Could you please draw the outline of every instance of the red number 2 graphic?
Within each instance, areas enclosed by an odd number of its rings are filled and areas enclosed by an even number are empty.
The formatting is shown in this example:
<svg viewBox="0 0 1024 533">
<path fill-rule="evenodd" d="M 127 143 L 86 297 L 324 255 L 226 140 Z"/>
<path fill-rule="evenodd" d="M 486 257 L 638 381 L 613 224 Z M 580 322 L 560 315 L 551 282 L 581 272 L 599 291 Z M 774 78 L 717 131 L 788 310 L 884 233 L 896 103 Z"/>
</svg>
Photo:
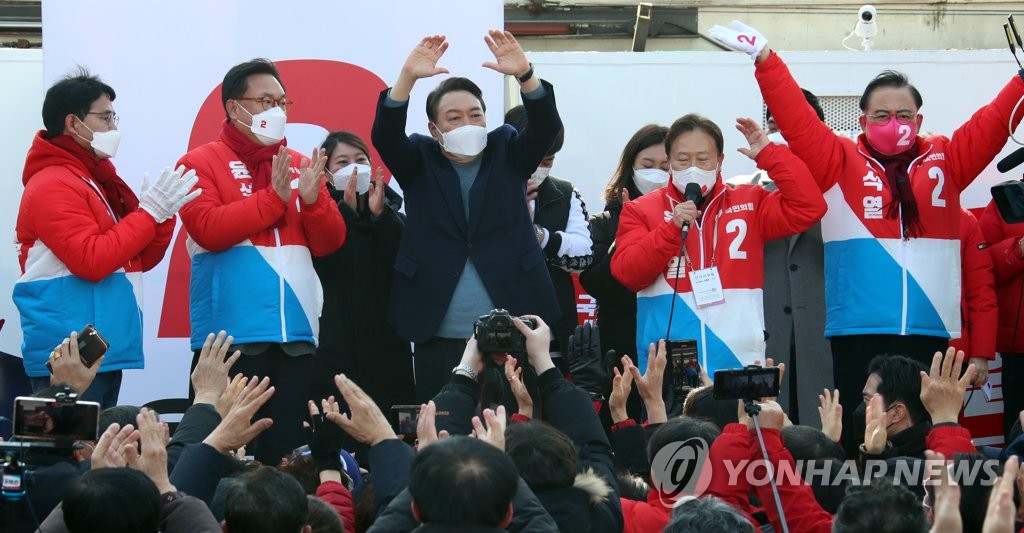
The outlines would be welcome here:
<svg viewBox="0 0 1024 533">
<path fill-rule="evenodd" d="M 264 121 L 261 121 L 260 125 L 260 129 L 261 128 L 265 129 L 267 127 L 267 123 L 264 119 Z"/>
<path fill-rule="evenodd" d="M 740 34 L 736 39 L 740 42 L 745 42 L 751 45 L 751 46 L 755 46 L 756 36 L 752 36 Z"/>
</svg>

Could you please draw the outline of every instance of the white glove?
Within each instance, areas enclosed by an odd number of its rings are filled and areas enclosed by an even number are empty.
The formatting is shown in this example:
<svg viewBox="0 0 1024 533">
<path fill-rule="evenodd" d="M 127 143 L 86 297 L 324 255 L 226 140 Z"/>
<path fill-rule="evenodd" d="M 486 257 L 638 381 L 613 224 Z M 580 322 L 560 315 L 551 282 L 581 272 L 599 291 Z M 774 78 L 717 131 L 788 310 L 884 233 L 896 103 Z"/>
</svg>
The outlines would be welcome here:
<svg viewBox="0 0 1024 533">
<path fill-rule="evenodd" d="M 748 54 L 754 61 L 767 44 L 767 39 L 757 30 L 737 20 L 732 20 L 731 29 L 716 25 L 709 30 L 709 36 L 730 49 Z"/>
<path fill-rule="evenodd" d="M 150 214 L 159 224 L 174 217 L 180 208 L 201 194 L 202 189 L 197 189 L 189 193 L 198 181 L 195 170 L 190 170 L 184 174 L 185 167 L 181 166 L 172 172 L 169 168 L 164 168 L 155 183 L 150 187 L 148 173 L 144 175 L 140 200 L 140 207 Z"/>
</svg>

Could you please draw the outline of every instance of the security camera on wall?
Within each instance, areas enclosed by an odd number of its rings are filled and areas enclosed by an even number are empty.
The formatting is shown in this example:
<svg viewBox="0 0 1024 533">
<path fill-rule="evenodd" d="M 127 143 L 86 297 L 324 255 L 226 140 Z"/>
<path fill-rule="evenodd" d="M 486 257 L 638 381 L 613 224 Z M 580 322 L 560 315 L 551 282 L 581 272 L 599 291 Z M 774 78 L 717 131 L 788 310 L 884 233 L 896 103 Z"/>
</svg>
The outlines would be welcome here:
<svg viewBox="0 0 1024 533">
<path fill-rule="evenodd" d="M 864 5 L 859 9 L 858 20 L 855 30 L 855 34 L 860 37 L 868 39 L 874 37 L 877 33 L 877 26 L 875 22 L 877 12 L 874 6 L 870 5 Z"/>
<path fill-rule="evenodd" d="M 872 38 L 877 35 L 878 29 L 876 22 L 877 14 L 876 8 L 872 5 L 862 5 L 858 12 L 858 19 L 855 27 L 852 33 L 843 39 L 842 45 L 846 48 L 853 51 L 858 50 L 845 44 L 847 40 L 855 35 L 862 38 L 862 50 L 867 51 L 872 50 L 873 46 Z"/>
</svg>

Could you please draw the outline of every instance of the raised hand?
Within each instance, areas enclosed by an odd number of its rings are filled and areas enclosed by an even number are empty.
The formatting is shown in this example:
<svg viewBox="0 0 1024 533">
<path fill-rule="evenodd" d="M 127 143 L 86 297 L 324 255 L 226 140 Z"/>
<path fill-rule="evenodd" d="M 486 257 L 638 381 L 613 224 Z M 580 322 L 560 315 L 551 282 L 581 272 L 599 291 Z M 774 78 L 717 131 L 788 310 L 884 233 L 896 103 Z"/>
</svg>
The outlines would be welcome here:
<svg viewBox="0 0 1024 533">
<path fill-rule="evenodd" d="M 763 61 L 767 56 L 767 39 L 757 30 L 735 19 L 729 28 L 717 25 L 713 26 L 708 33 L 710 37 L 730 49 L 745 53 L 758 62 Z"/>
<path fill-rule="evenodd" d="M 615 351 L 601 355 L 599 327 L 590 323 L 576 327 L 569 341 L 566 357 L 569 370 L 575 384 L 588 393 L 595 399 L 602 399 L 607 392 L 610 382 L 611 375 L 609 369 L 614 365 Z"/>
<path fill-rule="evenodd" d="M 300 164 L 299 172 L 300 172 L 298 187 L 299 194 L 304 204 L 311 205 L 316 202 L 321 185 L 325 177 L 325 169 L 327 161 L 326 151 L 321 148 L 313 151 L 311 160 L 303 159 Z"/>
<path fill-rule="evenodd" d="M 222 453 L 227 453 L 243 446 L 272 425 L 273 421 L 269 418 L 252 421 L 253 415 L 271 398 L 275 390 L 270 384 L 269 378 L 258 379 L 253 376 L 239 394 L 227 415 L 203 442 Z"/>
<path fill-rule="evenodd" d="M 524 315 L 524 318 L 529 318 L 535 321 L 536 327 L 532 329 L 517 317 L 513 319 L 513 324 L 525 336 L 528 360 L 538 376 L 554 367 L 550 354 L 550 327 L 537 315 Z"/>
<path fill-rule="evenodd" d="M 842 432 L 842 406 L 839 402 L 839 396 L 840 392 L 837 388 L 833 393 L 827 388 L 823 390 L 823 395 L 819 395 L 819 404 L 818 411 L 821 419 L 822 431 L 828 438 L 834 442 L 839 442 Z"/>
<path fill-rule="evenodd" d="M 881 454 L 885 450 L 887 442 L 887 429 L 886 418 L 887 416 L 881 396 L 876 393 L 870 400 L 867 405 L 865 418 L 866 418 L 864 441 L 864 451 L 870 454 L 875 455 Z"/>
<path fill-rule="evenodd" d="M 374 401 L 360 388 L 342 373 L 335 377 L 335 383 L 345 400 L 350 410 L 350 414 L 340 413 L 337 404 L 329 405 L 326 411 L 326 418 L 343 429 L 353 438 L 371 447 L 385 440 L 397 438 L 390 424 Z"/>
<path fill-rule="evenodd" d="M 166 447 L 167 437 L 164 428 L 158 420 L 155 412 L 143 407 L 136 419 L 139 427 L 141 452 L 135 445 L 124 448 L 128 466 L 145 474 L 156 486 L 161 494 L 176 491 L 175 487 L 169 482 Z"/>
<path fill-rule="evenodd" d="M 491 444 L 500 450 L 505 451 L 506 412 L 504 405 L 499 405 L 496 410 L 486 409 L 482 413 L 486 424 L 486 428 L 481 421 L 480 417 L 474 416 L 472 420 L 473 430 L 472 436 Z"/>
<path fill-rule="evenodd" d="M 284 202 L 288 202 L 291 197 L 291 185 L 292 175 L 291 166 L 292 158 L 287 147 L 282 145 L 278 150 L 278 154 L 273 156 L 272 161 L 272 171 L 271 176 L 272 186 L 275 191 Z"/>
<path fill-rule="evenodd" d="M 373 217 L 378 217 L 383 213 L 384 207 L 385 189 L 383 168 L 378 166 L 375 178 L 369 183 L 368 200 L 368 209 Z M 355 177 L 351 180 L 355 182 Z"/>
<path fill-rule="evenodd" d="M 528 418 L 532 418 L 533 412 L 533 401 L 522 379 L 522 367 L 517 367 L 517 359 L 509 355 L 505 361 L 504 367 L 505 375 L 508 380 L 514 397 L 518 405 L 518 413 Z"/>
<path fill-rule="evenodd" d="M 495 58 L 495 62 L 484 62 L 482 66 L 510 76 L 521 77 L 529 71 L 530 65 L 523 50 L 513 35 L 509 31 L 490 30 L 484 38 L 485 42 Z"/>
<path fill-rule="evenodd" d="M 417 451 L 421 451 L 426 447 L 450 436 L 447 430 L 443 430 L 439 432 L 436 429 L 436 406 L 432 400 L 425 404 L 421 404 L 420 412 L 417 423 Z"/>
<path fill-rule="evenodd" d="M 929 374 L 921 372 L 921 387 L 920 398 L 931 417 L 933 424 L 946 423 L 957 423 L 959 414 L 962 408 L 964 391 L 974 378 L 975 368 L 973 364 L 969 365 L 966 371 L 961 378 L 960 373 L 965 357 L 964 352 L 951 347 L 946 352 L 945 357 L 940 351 L 934 354 Z"/>
<path fill-rule="evenodd" d="M 1003 475 L 999 477 L 991 490 L 983 527 L 983 533 L 999 533 L 1015 531 L 1015 515 L 1016 509 L 1013 502 L 1014 488 L 1020 473 L 1019 458 L 1015 455 L 1011 455 L 1004 465 Z"/>
<path fill-rule="evenodd" d="M 608 402 L 611 419 L 613 424 L 619 423 L 628 419 L 628 415 L 626 406 L 628 397 L 631 391 L 633 383 L 633 374 L 627 370 L 621 373 L 617 368 L 613 368 L 612 387 Z M 631 361 L 628 356 L 623 356 L 622 360 L 624 368 L 628 369 L 631 365 Z"/>
<path fill-rule="evenodd" d="M 438 62 L 449 46 L 444 35 L 434 35 L 425 37 L 413 48 L 402 67 L 402 74 L 411 76 L 415 79 L 420 79 L 448 73 L 447 69 L 437 66 Z"/>
<path fill-rule="evenodd" d="M 241 352 L 236 350 L 229 359 L 227 355 L 234 338 L 227 335 L 225 331 L 220 331 L 216 336 L 212 333 L 208 334 L 203 346 L 195 368 L 190 377 L 195 393 L 194 403 L 216 405 L 223 394 L 228 384 L 228 374 L 231 367 L 241 356 Z"/>
<path fill-rule="evenodd" d="M 662 423 L 667 421 L 667 413 L 662 394 L 664 374 L 667 363 L 667 354 L 664 340 L 659 340 L 656 350 L 654 343 L 649 344 L 649 353 L 646 372 L 642 376 L 639 370 L 630 360 L 625 370 L 631 373 L 634 381 L 647 409 L 649 423 Z M 628 358 L 624 358 L 623 362 L 625 366 Z"/>
<path fill-rule="evenodd" d="M 128 447 L 134 447 L 140 438 L 140 433 L 129 423 L 122 428 L 119 424 L 115 423 L 107 427 L 97 442 L 91 458 L 91 469 L 114 467 L 127 467 L 127 458 L 125 452 Z"/>
<path fill-rule="evenodd" d="M 144 174 L 139 203 L 139 207 L 151 215 L 158 224 L 173 218 L 180 208 L 200 195 L 203 189 L 192 190 L 198 180 L 195 170 L 185 171 L 185 166 L 180 166 L 172 172 L 170 168 L 164 168 L 155 183 L 151 187 L 148 174 Z"/>
<path fill-rule="evenodd" d="M 739 147 L 738 151 L 753 160 L 755 160 L 757 156 L 764 147 L 771 143 L 765 133 L 757 123 L 749 118 L 737 118 L 736 128 L 745 136 L 750 148 Z"/>
</svg>

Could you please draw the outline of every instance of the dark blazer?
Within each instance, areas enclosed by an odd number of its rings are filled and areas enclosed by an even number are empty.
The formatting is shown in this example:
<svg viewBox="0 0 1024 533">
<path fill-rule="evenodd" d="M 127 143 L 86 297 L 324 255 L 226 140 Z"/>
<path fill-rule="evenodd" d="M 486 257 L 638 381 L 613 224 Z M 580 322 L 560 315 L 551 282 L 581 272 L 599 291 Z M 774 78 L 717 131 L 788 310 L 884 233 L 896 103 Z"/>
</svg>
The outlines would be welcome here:
<svg viewBox="0 0 1024 533">
<path fill-rule="evenodd" d="M 468 221 L 464 210 L 458 174 L 433 138 L 419 134 L 405 135 L 408 103 L 396 108 L 384 105 L 389 89 L 380 94 L 371 139 L 386 166 L 391 170 L 404 192 L 407 220 L 394 266 L 395 271 L 388 316 L 400 336 L 416 343 L 433 337 L 446 311 L 467 259 L 471 258 L 494 305 L 516 315 L 535 314 L 551 325 L 561 317 L 546 264 L 525 204 L 525 183 L 547 152 L 561 126 L 551 84 L 542 81 L 547 94 L 541 99 L 523 99 L 530 126 L 520 136 L 512 126 L 503 125 L 489 133 L 478 176 L 470 191 Z"/>
<path fill-rule="evenodd" d="M 597 300 L 597 323 L 600 328 L 602 353 L 614 349 L 619 356 L 628 354 L 634 362 L 638 361 L 636 353 L 636 317 L 637 311 L 636 294 L 623 286 L 612 276 L 610 266 L 622 204 L 617 201 L 606 205 L 605 211 L 591 216 L 590 225 L 593 242 L 593 263 L 579 275 L 580 282 L 589 295 Z"/>
<path fill-rule="evenodd" d="M 552 176 L 548 176 L 537 189 L 537 205 L 534 217 L 534 223 L 548 230 L 550 235 L 547 245 L 543 249 L 559 306 L 562 315 L 558 322 L 549 325 L 554 333 L 560 350 L 563 355 L 568 353 L 568 338 L 574 333 L 575 327 L 579 324 L 577 312 L 575 287 L 570 273 L 566 268 L 580 272 L 592 263 L 592 249 L 588 249 L 585 255 L 571 256 L 559 256 L 558 252 L 562 242 L 562 236 L 555 232 L 566 231 L 570 216 L 582 217 L 582 221 L 587 221 L 586 206 L 570 181 Z M 580 210 L 573 213 L 571 201 L 574 195 L 579 199 Z"/>
</svg>

